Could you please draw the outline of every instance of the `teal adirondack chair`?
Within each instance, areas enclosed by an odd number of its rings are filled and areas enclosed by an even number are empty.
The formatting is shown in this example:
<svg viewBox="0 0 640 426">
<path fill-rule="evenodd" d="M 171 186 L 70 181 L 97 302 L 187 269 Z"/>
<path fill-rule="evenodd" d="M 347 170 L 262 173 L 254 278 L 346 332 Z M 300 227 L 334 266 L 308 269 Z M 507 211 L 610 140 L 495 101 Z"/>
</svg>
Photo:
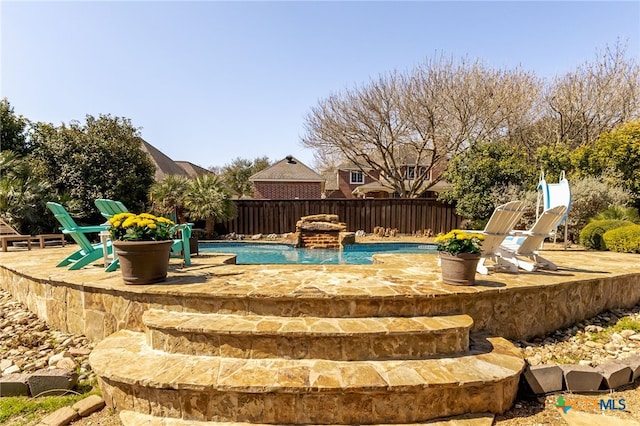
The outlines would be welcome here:
<svg viewBox="0 0 640 426">
<path fill-rule="evenodd" d="M 121 202 L 108 199 L 95 199 L 94 203 L 100 212 L 106 219 L 109 219 L 116 214 L 129 212 L 125 205 Z"/>
<path fill-rule="evenodd" d="M 108 230 L 109 225 L 83 226 L 78 226 L 74 220 L 63 206 L 57 203 L 52 202 L 48 202 L 47 206 L 52 212 L 61 225 L 60 229 L 63 234 L 70 235 L 79 246 L 81 248 L 68 256 L 56 265 L 58 267 L 71 265 L 70 270 L 77 270 L 103 257 L 103 244 L 92 244 L 86 236 L 87 233 L 97 233 L 103 231 Z M 108 249 L 111 253 L 111 243 L 108 241 Z"/>
</svg>

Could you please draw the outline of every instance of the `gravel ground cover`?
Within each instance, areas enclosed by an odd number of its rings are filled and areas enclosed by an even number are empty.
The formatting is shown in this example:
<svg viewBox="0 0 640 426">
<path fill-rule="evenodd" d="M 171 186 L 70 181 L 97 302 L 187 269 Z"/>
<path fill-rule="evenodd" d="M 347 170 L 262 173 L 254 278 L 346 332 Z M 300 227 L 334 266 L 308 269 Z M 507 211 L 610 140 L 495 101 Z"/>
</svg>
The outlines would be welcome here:
<svg viewBox="0 0 640 426">
<path fill-rule="evenodd" d="M 527 362 L 532 365 L 547 364 L 579 364 L 596 366 L 611 359 L 622 359 L 640 352 L 640 304 L 628 309 L 617 309 L 605 312 L 567 328 L 556 331 L 547 336 L 536 338 L 531 341 L 514 341 L 520 347 Z M 562 410 L 557 407 L 558 398 L 562 397 L 577 404 L 580 411 L 626 420 L 631 425 L 640 425 L 640 380 L 630 385 L 612 392 L 595 393 L 588 395 L 577 395 L 566 392 L 533 399 L 519 399 L 511 410 L 502 415 L 496 416 L 496 424 L 502 426 L 516 426 L 563 425 L 567 424 L 562 417 Z M 618 402 L 617 406 L 621 408 L 619 401 L 624 400 L 625 408 L 620 410 L 600 410 L 594 408 L 602 400 L 613 400 Z M 601 425 L 609 425 L 607 417 L 602 417 Z"/>
</svg>

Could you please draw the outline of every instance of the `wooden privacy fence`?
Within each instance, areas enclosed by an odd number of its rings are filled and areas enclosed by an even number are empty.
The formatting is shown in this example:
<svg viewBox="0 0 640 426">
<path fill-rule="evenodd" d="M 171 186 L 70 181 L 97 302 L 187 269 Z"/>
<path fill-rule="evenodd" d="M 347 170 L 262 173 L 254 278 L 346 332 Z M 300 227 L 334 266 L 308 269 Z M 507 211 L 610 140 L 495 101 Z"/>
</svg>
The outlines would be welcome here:
<svg viewBox="0 0 640 426">
<path fill-rule="evenodd" d="M 238 234 L 281 234 L 295 231 L 296 222 L 303 216 L 325 213 L 338 215 L 341 222 L 345 222 L 349 231 L 362 230 L 370 234 L 377 226 L 386 228 L 397 229 L 399 233 L 410 234 L 429 229 L 435 234 L 460 227 L 462 220 L 455 212 L 455 207 L 432 199 L 309 199 L 305 200 L 235 200 L 238 215 L 235 219 L 216 224 L 216 232 L 220 235 L 234 232 Z"/>
</svg>

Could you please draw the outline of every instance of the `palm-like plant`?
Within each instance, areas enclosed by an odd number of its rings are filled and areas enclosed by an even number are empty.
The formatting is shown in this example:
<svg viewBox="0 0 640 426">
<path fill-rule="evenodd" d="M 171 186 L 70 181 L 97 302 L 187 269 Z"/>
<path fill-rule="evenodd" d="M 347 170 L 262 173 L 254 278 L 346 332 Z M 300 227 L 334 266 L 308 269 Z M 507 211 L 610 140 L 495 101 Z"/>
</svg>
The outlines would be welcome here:
<svg viewBox="0 0 640 426">
<path fill-rule="evenodd" d="M 9 150 L 0 151 L 0 196 L 0 218 L 24 232 L 40 232 L 47 227 L 46 218 L 49 216 L 44 214 L 44 205 L 46 198 L 51 196 L 51 188 L 48 183 L 39 179 L 34 176 L 28 161 L 24 158 Z"/>
<path fill-rule="evenodd" d="M 155 213 L 174 215 L 173 220 L 177 223 L 181 222 L 181 217 L 185 206 L 185 202 L 190 184 L 190 180 L 185 177 L 177 175 L 168 175 L 163 180 L 152 185 L 149 196 L 152 203 L 152 209 Z"/>
<path fill-rule="evenodd" d="M 594 217 L 594 220 L 627 220 L 636 223 L 640 223 L 640 216 L 637 208 L 615 205 L 608 208 Z"/>
<path fill-rule="evenodd" d="M 236 207 L 229 193 L 225 188 L 222 182 L 217 176 L 211 175 L 202 175 L 191 181 L 188 196 L 185 201 L 185 206 L 188 211 L 189 217 L 195 220 L 206 220 L 206 232 L 207 236 L 212 236 L 215 222 L 231 218 L 236 215 Z"/>
</svg>

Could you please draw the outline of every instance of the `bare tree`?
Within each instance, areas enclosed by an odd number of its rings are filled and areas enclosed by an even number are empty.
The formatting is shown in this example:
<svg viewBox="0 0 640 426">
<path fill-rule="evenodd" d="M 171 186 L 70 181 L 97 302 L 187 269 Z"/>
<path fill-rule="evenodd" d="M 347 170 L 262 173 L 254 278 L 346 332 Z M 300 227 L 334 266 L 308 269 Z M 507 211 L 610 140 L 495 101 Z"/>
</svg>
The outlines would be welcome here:
<svg viewBox="0 0 640 426">
<path fill-rule="evenodd" d="M 549 115 L 553 121 L 553 127 L 546 127 L 548 142 L 562 143 L 572 148 L 593 143 L 600 135 L 628 121 L 640 118 L 640 68 L 635 60 L 627 58 L 625 46 L 618 43 L 612 48 L 608 47 L 597 53 L 595 61 L 584 63 L 574 71 L 553 80 L 546 91 L 545 96 Z"/>
<path fill-rule="evenodd" d="M 529 116 L 539 89 L 539 81 L 521 70 L 509 71 L 488 69 L 479 62 L 458 61 L 440 56 L 433 60 L 429 60 L 406 74 L 395 72 L 382 76 L 366 85 L 334 95 L 319 102 L 306 117 L 306 132 L 301 144 L 316 150 L 316 160 L 342 158 L 360 166 L 365 173 L 370 169 L 379 171 L 399 195 L 406 197 L 416 197 L 439 181 L 439 175 L 430 172 L 441 170 L 451 156 L 460 152 L 476 141 L 498 138 L 510 138 L 517 134 L 524 118 Z M 407 179 L 402 166 L 416 165 L 414 179 Z"/>
</svg>

